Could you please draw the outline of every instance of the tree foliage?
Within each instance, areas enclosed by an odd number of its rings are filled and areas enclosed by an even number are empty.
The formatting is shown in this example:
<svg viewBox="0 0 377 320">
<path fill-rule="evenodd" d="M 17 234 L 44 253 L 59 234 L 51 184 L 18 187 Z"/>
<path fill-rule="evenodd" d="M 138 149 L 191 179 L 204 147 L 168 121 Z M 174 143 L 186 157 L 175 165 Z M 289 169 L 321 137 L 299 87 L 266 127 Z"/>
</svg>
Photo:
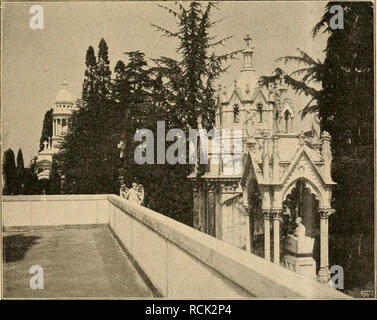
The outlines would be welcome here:
<svg viewBox="0 0 377 320">
<path fill-rule="evenodd" d="M 332 177 L 338 184 L 333 193 L 334 199 L 334 206 L 337 212 L 333 217 L 330 225 L 331 231 L 348 250 L 348 254 L 338 258 L 336 247 L 331 253 L 338 263 L 345 266 L 345 275 L 346 287 L 351 288 L 357 286 L 362 287 L 373 280 L 373 234 L 374 194 L 373 190 L 374 174 L 374 77 L 373 9 L 371 2 L 355 2 L 345 3 L 338 3 L 344 9 L 344 30 L 333 30 L 329 27 L 329 14 L 325 13 L 323 17 L 313 30 L 314 35 L 322 30 L 329 33 L 326 49 L 326 55 L 321 80 L 323 89 L 318 99 L 318 106 L 322 129 L 328 131 L 332 137 L 331 147 L 334 155 L 332 169 Z M 326 7 L 328 13 L 331 6 L 337 3 L 330 3 Z M 356 274 L 354 270 L 361 270 Z M 342 243 L 341 239 L 346 241 Z"/>
<path fill-rule="evenodd" d="M 374 179 L 374 110 L 373 9 L 372 3 L 364 2 L 329 2 L 321 19 L 312 30 L 313 38 L 321 32 L 329 34 L 325 51 L 326 56 L 323 62 L 314 59 L 298 48 L 300 55 L 283 57 L 276 60 L 286 63 L 294 62 L 304 66 L 289 75 L 278 67 L 272 76 L 261 78 L 266 83 L 282 79 L 298 93 L 303 93 L 312 99 L 303 109 L 302 117 L 309 112 L 318 112 L 321 123 L 321 130 L 326 130 L 332 137 L 331 146 L 333 154 L 332 171 L 333 180 L 337 183 L 333 191 L 333 206 L 337 213 L 330 218 L 330 262 L 342 265 L 345 270 L 345 284 L 347 289 L 364 286 L 373 280 L 373 225 L 374 203 L 373 185 Z M 330 29 L 330 20 L 333 16 L 329 9 L 334 5 L 341 5 L 344 13 L 344 29 Z M 311 83 L 321 84 L 322 89 L 316 89 Z M 364 270 L 356 273 L 355 270 Z"/>
<path fill-rule="evenodd" d="M 212 11 L 218 7 L 215 3 L 210 2 L 205 6 L 199 2 L 190 2 L 187 8 L 182 4 L 177 4 L 175 9 L 160 5 L 160 7 L 168 11 L 177 22 L 177 31 L 171 31 L 158 25 L 152 24 L 164 37 L 173 38 L 179 41 L 177 51 L 180 56 L 180 60 L 176 60 L 166 57 L 161 57 L 154 60 L 158 66 L 157 70 L 164 76 L 169 113 L 178 127 L 185 129 L 198 127 L 198 118 L 205 129 L 210 129 L 214 122 L 215 107 L 214 96 L 214 82 L 227 68 L 223 64 L 236 56 L 241 51 L 236 51 L 220 55 L 216 54 L 215 49 L 232 37 L 226 37 L 218 40 L 211 34 L 212 28 L 217 24 L 212 19 Z"/>
<path fill-rule="evenodd" d="M 44 117 L 42 131 L 40 139 L 39 151 L 43 150 L 43 143 L 51 138 L 53 134 L 53 121 L 52 116 L 53 112 L 52 108 L 47 111 L 46 112 Z"/>
<path fill-rule="evenodd" d="M 25 171 L 24 165 L 23 154 L 21 148 L 19 148 L 17 155 L 16 175 L 17 185 L 17 193 L 23 193 L 24 185 L 24 169 Z"/>
<path fill-rule="evenodd" d="M 190 127 L 197 128 L 199 118 L 205 128 L 210 128 L 214 120 L 213 82 L 227 69 L 221 64 L 234 56 L 237 52 L 218 56 L 213 49 L 224 43 L 227 38 L 217 41 L 211 36 L 210 32 L 215 23 L 211 21 L 211 12 L 216 6 L 210 2 L 206 7 L 196 1 L 186 6 L 177 4 L 177 11 L 169 11 L 177 20 L 178 31 L 174 35 L 162 27 L 154 26 L 166 35 L 175 37 L 179 43 L 178 52 L 181 59 L 177 60 L 166 57 L 161 57 L 154 60 L 156 66 L 150 68 L 143 53 L 139 51 L 126 52 L 126 61 L 118 61 L 115 66 L 113 80 L 109 67 L 108 49 L 105 40 L 101 40 L 97 56 L 92 46 L 88 48 L 86 56 L 86 67 L 82 93 L 83 107 L 73 114 L 70 129 L 62 145 L 62 150 L 57 156 L 57 161 L 65 177 L 64 193 L 118 193 L 119 189 L 118 175 L 122 174 L 128 187 L 135 180 L 144 185 L 146 205 L 155 210 L 191 225 L 192 204 L 191 187 L 186 179 L 190 171 L 189 165 L 145 165 L 135 164 L 134 151 L 138 143 L 132 141 L 136 130 L 142 128 L 150 129 L 156 135 L 156 122 L 163 119 L 166 124 L 166 131 L 173 127 L 186 130 Z M 126 146 L 124 158 L 120 160 L 117 145 L 120 140 L 124 141 Z"/>
<path fill-rule="evenodd" d="M 18 188 L 17 184 L 18 184 L 16 168 L 15 157 L 13 150 L 9 148 L 4 152 L 3 159 L 3 171 L 4 183 L 3 194 L 8 195 L 18 194 Z"/>
</svg>

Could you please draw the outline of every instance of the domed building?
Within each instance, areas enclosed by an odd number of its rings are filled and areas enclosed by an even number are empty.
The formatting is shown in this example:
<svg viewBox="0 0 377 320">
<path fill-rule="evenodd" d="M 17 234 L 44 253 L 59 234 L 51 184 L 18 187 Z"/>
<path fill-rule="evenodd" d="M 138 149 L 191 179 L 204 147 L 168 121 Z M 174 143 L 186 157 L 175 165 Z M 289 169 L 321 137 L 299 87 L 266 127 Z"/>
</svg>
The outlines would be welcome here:
<svg viewBox="0 0 377 320">
<path fill-rule="evenodd" d="M 50 174 L 52 163 L 52 156 L 60 150 L 60 145 L 64 138 L 64 136 L 68 131 L 70 119 L 74 111 L 78 109 L 77 103 L 75 104 L 67 88 L 68 85 L 65 79 L 62 83 L 62 87 L 56 96 L 55 103 L 53 107 L 52 122 L 53 122 L 52 135 L 48 141 L 43 142 L 44 148 L 38 153 L 36 163 L 36 173 L 39 180 L 47 180 L 50 178 Z"/>
<path fill-rule="evenodd" d="M 60 148 L 60 144 L 68 130 L 68 125 L 70 121 L 73 111 L 77 109 L 76 105 L 74 103 L 70 94 L 67 89 L 67 82 L 64 80 L 62 83 L 62 87 L 58 93 L 56 97 L 55 104 L 53 108 L 53 127 L 52 146 L 55 150 Z"/>
<path fill-rule="evenodd" d="M 320 281 L 327 281 L 329 276 L 328 263 L 328 217 L 333 211 L 331 207 L 331 189 L 334 184 L 330 172 L 331 161 L 330 138 L 326 131 L 321 134 L 318 117 L 314 114 L 302 119 L 296 95 L 281 80 L 264 86 L 252 62 L 254 48 L 250 47 L 251 39 L 248 35 L 245 39 L 247 45 L 243 52 L 243 65 L 236 81 L 226 89 L 220 85 L 217 94 L 215 128 L 221 133 L 220 137 L 209 137 L 208 152 L 208 163 L 204 174 L 200 176 L 197 169 L 188 177 L 193 185 L 194 207 L 194 227 L 219 239 L 278 264 L 291 264 L 283 259 L 286 255 L 280 242 L 290 236 L 295 225 L 296 218 L 300 217 L 306 229 L 306 237 L 313 239 L 314 247 L 310 273 L 317 271 Z M 227 153 L 235 159 L 236 152 L 240 153 L 240 165 L 237 171 L 235 163 L 227 161 L 223 155 Z M 216 139 L 221 151 L 221 157 L 212 153 L 211 145 L 215 143 Z M 229 151 L 223 152 L 226 141 L 230 146 Z M 238 152 L 236 149 L 237 136 L 240 143 Z M 229 129 L 230 134 L 224 135 L 224 129 Z"/>
</svg>

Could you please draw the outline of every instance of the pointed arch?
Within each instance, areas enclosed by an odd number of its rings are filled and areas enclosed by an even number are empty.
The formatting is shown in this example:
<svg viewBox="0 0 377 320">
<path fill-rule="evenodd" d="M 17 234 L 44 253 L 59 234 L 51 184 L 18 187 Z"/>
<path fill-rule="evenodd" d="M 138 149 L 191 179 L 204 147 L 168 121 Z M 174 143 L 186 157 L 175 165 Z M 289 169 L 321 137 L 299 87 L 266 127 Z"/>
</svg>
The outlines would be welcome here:
<svg viewBox="0 0 377 320">
<path fill-rule="evenodd" d="M 323 202 L 323 198 L 319 187 L 317 186 L 311 181 L 305 177 L 304 176 L 300 176 L 292 181 L 287 187 L 283 190 L 281 199 L 282 201 L 290 194 L 292 190 L 295 186 L 297 182 L 301 181 L 305 182 L 307 188 L 316 196 L 319 201 L 319 205 L 322 206 Z"/>
<path fill-rule="evenodd" d="M 260 103 L 258 103 L 256 107 L 258 115 L 258 122 L 261 123 L 263 122 L 263 105 Z"/>
</svg>

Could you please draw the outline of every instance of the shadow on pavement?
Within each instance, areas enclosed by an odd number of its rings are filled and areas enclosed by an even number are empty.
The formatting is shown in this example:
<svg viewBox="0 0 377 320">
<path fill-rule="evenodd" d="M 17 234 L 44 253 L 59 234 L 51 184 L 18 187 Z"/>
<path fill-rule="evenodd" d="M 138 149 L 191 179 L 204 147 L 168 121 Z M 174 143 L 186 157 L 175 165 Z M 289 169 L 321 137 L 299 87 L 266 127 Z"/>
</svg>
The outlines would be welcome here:
<svg viewBox="0 0 377 320">
<path fill-rule="evenodd" d="M 4 251 L 3 260 L 6 263 L 11 262 L 15 262 L 23 259 L 26 253 L 32 245 L 34 245 L 40 237 L 36 236 L 26 236 L 23 234 L 18 234 L 16 235 L 11 235 L 3 237 L 3 247 Z"/>
</svg>

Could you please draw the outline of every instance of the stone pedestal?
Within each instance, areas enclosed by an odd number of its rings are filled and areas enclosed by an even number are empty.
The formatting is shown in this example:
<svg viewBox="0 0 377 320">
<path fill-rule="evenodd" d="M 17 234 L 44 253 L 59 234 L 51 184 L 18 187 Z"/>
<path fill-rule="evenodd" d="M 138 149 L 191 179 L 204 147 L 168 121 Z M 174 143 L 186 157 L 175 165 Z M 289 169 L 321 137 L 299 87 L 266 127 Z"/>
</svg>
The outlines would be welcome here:
<svg viewBox="0 0 377 320">
<path fill-rule="evenodd" d="M 300 257 L 289 254 L 285 254 L 283 257 L 283 261 L 282 262 L 283 266 L 290 270 L 298 273 L 299 274 L 309 277 L 315 278 L 316 276 L 316 264 L 315 260 L 311 257 Z"/>
<path fill-rule="evenodd" d="M 292 237 L 287 239 L 284 243 L 283 248 L 285 253 L 282 260 L 282 265 L 288 269 L 298 273 L 302 275 L 314 278 L 316 277 L 316 263 L 312 256 L 313 249 L 314 243 L 314 239 L 309 237 L 295 238 L 297 237 Z"/>
</svg>

